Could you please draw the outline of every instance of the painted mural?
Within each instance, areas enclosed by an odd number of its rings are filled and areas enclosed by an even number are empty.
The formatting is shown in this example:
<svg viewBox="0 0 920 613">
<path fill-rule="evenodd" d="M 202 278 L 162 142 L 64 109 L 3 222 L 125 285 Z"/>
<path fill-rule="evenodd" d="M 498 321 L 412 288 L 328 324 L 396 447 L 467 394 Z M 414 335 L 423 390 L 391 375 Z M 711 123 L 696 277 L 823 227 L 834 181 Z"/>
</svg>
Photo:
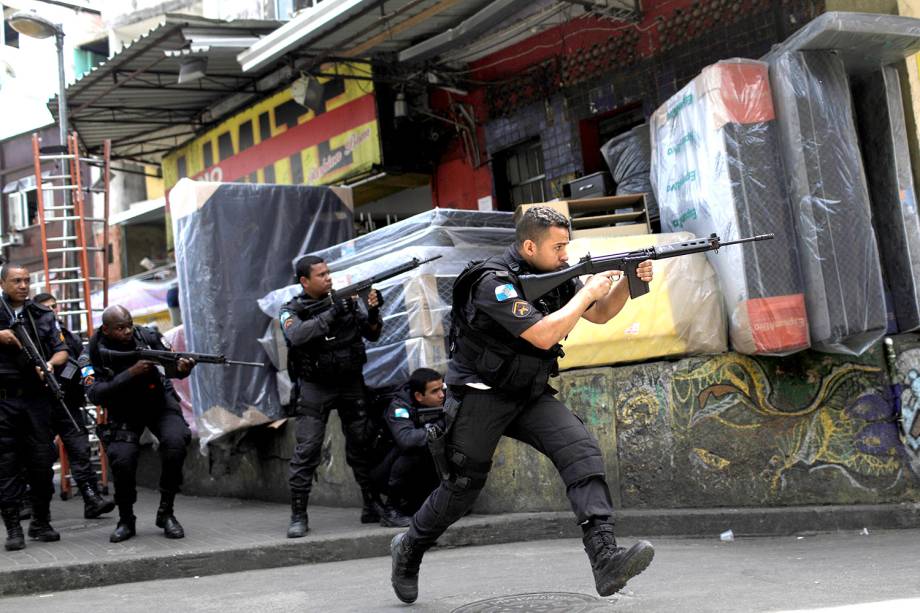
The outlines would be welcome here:
<svg viewBox="0 0 920 613">
<path fill-rule="evenodd" d="M 920 475 L 920 349 L 915 342 L 902 340 L 895 357 L 892 370 L 893 387 L 897 393 L 898 407 L 900 413 L 899 428 L 905 451 L 908 455 L 913 471 Z"/>
<path fill-rule="evenodd" d="M 635 366 L 618 373 L 616 407 L 621 484 L 624 506 L 731 506 L 876 502 L 917 499 L 918 475 L 899 440 L 898 417 L 879 349 L 857 359 L 807 352 L 784 358 L 756 358 L 730 353 L 666 363 Z"/>
</svg>

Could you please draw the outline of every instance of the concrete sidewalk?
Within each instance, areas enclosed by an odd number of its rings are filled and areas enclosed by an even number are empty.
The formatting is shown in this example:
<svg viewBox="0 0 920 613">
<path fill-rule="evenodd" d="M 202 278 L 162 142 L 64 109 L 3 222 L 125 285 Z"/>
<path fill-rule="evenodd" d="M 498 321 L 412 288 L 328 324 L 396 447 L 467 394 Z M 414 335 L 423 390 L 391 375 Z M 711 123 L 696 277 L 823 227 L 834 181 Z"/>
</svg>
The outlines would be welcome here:
<svg viewBox="0 0 920 613">
<path fill-rule="evenodd" d="M 303 539 L 287 539 L 285 535 L 289 514 L 288 505 L 227 498 L 177 497 L 176 514 L 188 534 L 184 540 L 167 540 L 153 522 L 159 494 L 142 489 L 136 507 L 138 536 L 115 545 L 107 540 L 115 525 L 115 513 L 97 520 L 82 519 L 82 499 L 53 500 L 52 523 L 63 536 L 59 543 L 28 542 L 26 550 L 15 552 L 0 551 L 0 596 L 48 592 L 156 579 L 185 578 L 250 570 L 381 556 L 387 554 L 389 541 L 399 529 L 360 524 L 358 508 L 309 507 L 311 532 Z M 618 533 L 641 536 L 676 535 L 709 535 L 715 540 L 723 530 L 732 529 L 736 535 L 778 535 L 849 530 L 920 527 L 920 504 L 725 509 L 629 510 L 617 514 Z M 570 513 L 526 513 L 465 517 L 439 541 L 442 547 L 491 544 L 577 536 L 581 534 Z"/>
</svg>

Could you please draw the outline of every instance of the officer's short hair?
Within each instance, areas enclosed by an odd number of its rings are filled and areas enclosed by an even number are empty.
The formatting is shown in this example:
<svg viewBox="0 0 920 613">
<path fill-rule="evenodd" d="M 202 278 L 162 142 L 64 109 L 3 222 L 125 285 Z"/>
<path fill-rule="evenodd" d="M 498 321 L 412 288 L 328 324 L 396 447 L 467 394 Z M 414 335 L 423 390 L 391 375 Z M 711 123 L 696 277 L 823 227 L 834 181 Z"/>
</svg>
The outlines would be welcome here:
<svg viewBox="0 0 920 613">
<path fill-rule="evenodd" d="M 296 264 L 295 271 L 298 280 L 302 277 L 310 278 L 311 270 L 313 265 L 320 264 L 325 262 L 321 257 L 308 255 L 301 258 Z"/>
<path fill-rule="evenodd" d="M 12 262 L 6 262 L 0 269 L 0 281 L 6 281 L 8 276 L 8 272 L 13 269 L 19 269 L 28 270 L 28 267 L 18 263 Z"/>
<path fill-rule="evenodd" d="M 442 380 L 443 376 L 435 370 L 428 368 L 419 368 L 411 373 L 409 380 L 409 389 L 414 399 L 414 393 L 417 392 L 424 395 L 428 384 L 433 381 Z"/>
<path fill-rule="evenodd" d="M 558 227 L 570 230 L 569 220 L 561 213 L 551 207 L 543 206 L 536 206 L 528 209 L 520 216 L 516 223 L 515 233 L 516 243 L 519 248 L 528 239 L 538 244 L 546 232 L 552 227 Z"/>
<path fill-rule="evenodd" d="M 57 300 L 51 293 L 42 292 L 35 295 L 32 302 L 39 303 L 43 303 L 49 300 Z"/>
</svg>

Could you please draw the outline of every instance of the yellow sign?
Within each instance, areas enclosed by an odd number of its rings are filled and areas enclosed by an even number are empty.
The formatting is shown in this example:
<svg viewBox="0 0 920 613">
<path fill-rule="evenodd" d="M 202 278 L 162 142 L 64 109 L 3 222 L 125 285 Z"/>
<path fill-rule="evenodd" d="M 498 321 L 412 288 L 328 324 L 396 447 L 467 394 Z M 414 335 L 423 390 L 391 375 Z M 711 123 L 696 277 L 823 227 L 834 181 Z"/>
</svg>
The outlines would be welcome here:
<svg viewBox="0 0 920 613">
<path fill-rule="evenodd" d="M 305 106 L 295 101 L 289 87 L 241 112 L 182 147 L 171 152 L 162 159 L 164 182 L 167 190 L 184 177 L 223 182 L 241 180 L 256 183 L 323 185 L 338 183 L 346 178 L 366 173 L 382 161 L 374 91 L 369 71 L 359 66 L 337 64 L 323 67 L 323 72 L 342 76 L 318 78 L 307 89 L 309 100 Z"/>
</svg>

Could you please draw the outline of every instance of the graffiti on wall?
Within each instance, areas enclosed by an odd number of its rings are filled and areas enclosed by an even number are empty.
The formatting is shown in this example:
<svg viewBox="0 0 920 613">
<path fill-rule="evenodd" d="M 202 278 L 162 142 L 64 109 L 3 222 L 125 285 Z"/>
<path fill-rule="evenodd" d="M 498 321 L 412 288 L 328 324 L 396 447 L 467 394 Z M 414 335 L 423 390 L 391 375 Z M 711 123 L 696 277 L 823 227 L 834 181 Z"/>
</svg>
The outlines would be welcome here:
<svg viewBox="0 0 920 613">
<path fill-rule="evenodd" d="M 900 431 L 906 452 L 910 455 L 911 464 L 916 472 L 920 473 L 920 349 L 915 348 L 903 351 L 897 356 L 893 375 L 895 385 L 899 387 Z"/>
<path fill-rule="evenodd" d="M 755 358 L 732 353 L 681 361 L 668 372 L 653 372 L 639 365 L 631 383 L 618 393 L 617 422 L 625 499 L 635 495 L 637 503 L 655 504 L 655 487 L 674 487 L 685 504 L 805 504 L 813 502 L 870 502 L 895 499 L 914 484 L 899 436 L 893 403 L 881 363 L 852 361 L 811 352 L 781 359 Z"/>
</svg>

